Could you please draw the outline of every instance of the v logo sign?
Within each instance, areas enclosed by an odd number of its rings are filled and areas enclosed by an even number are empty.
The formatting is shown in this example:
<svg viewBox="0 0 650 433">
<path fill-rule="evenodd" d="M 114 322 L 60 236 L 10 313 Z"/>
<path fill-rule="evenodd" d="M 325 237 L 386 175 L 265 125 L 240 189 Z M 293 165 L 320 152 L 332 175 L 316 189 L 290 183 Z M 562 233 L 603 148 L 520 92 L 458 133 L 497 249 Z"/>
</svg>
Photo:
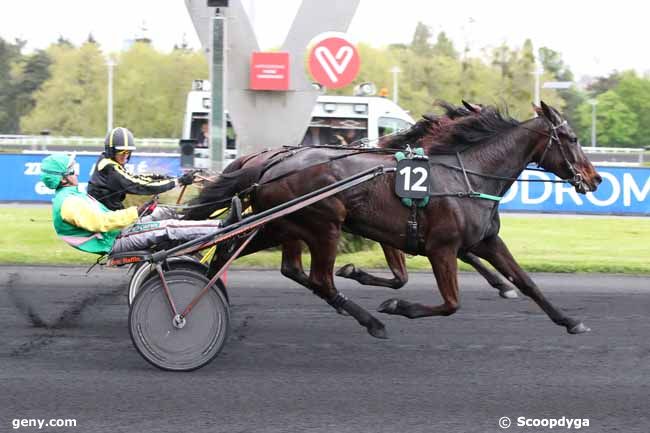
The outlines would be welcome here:
<svg viewBox="0 0 650 433">
<path fill-rule="evenodd" d="M 309 43 L 315 36 L 327 32 L 345 32 L 361 0 L 300 0 L 300 4 L 281 50 L 290 54 L 290 91 L 250 91 L 250 69 L 251 53 L 261 50 L 241 0 L 230 0 L 229 7 L 224 9 L 228 19 L 227 74 L 226 103 L 230 118 L 236 130 L 238 154 L 243 155 L 268 148 L 291 144 L 299 144 L 311 119 L 311 113 L 318 97 L 318 91 L 313 88 L 311 77 L 304 73 L 305 57 Z M 215 9 L 207 6 L 206 0 L 184 0 L 206 52 L 211 53 L 211 22 L 215 16 Z M 356 60 L 348 60 L 347 50 L 340 52 L 339 45 L 331 48 L 330 56 L 335 62 L 326 63 L 341 85 L 345 80 L 345 75 Z M 322 76 L 328 80 L 328 74 L 323 71 Z M 342 69 L 346 69 L 343 74 L 337 73 Z M 213 61 L 209 53 L 208 62 Z"/>
<path fill-rule="evenodd" d="M 353 56 L 353 49 L 349 46 L 341 46 L 334 56 L 328 47 L 320 46 L 315 49 L 315 55 L 318 61 L 332 82 L 336 83 L 338 82 L 338 78 L 345 70 Z"/>
</svg>

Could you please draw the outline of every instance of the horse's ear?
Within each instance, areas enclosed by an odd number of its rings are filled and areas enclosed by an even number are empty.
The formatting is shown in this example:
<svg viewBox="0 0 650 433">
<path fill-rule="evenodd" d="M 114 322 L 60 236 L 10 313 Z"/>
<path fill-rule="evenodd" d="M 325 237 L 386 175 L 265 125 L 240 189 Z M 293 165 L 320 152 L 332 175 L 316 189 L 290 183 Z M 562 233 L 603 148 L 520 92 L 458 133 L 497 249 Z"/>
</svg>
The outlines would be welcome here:
<svg viewBox="0 0 650 433">
<path fill-rule="evenodd" d="M 431 122 L 435 121 L 437 116 L 433 113 L 424 113 L 423 115 L 422 113 L 422 118 L 430 122 Z"/>
<path fill-rule="evenodd" d="M 555 117 L 553 113 L 551 108 L 543 101 L 540 101 L 541 106 L 543 115 L 550 121 L 553 122 Z"/>
<path fill-rule="evenodd" d="M 537 106 L 535 103 L 531 103 L 532 107 L 534 111 L 538 116 L 542 116 L 544 115 L 541 107 Z"/>
<path fill-rule="evenodd" d="M 461 101 L 464 107 L 476 114 L 478 114 L 480 113 L 482 108 L 478 105 L 474 104 L 468 102 L 463 99 Z"/>
</svg>

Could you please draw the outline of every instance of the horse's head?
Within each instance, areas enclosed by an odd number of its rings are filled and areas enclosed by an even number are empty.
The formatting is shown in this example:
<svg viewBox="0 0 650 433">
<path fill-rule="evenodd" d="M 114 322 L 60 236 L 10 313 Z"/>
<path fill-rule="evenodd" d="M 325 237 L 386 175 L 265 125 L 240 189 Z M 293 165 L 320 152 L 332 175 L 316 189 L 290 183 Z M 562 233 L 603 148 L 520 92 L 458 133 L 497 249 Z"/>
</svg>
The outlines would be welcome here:
<svg viewBox="0 0 650 433">
<path fill-rule="evenodd" d="M 574 132 L 567 122 L 555 108 L 549 106 L 542 101 L 540 107 L 534 106 L 535 110 L 540 117 L 544 119 L 548 126 L 548 134 L 536 150 L 533 159 L 539 166 L 554 173 L 574 186 L 576 191 L 583 194 L 587 192 L 596 190 L 602 179 L 583 151 Z"/>
</svg>

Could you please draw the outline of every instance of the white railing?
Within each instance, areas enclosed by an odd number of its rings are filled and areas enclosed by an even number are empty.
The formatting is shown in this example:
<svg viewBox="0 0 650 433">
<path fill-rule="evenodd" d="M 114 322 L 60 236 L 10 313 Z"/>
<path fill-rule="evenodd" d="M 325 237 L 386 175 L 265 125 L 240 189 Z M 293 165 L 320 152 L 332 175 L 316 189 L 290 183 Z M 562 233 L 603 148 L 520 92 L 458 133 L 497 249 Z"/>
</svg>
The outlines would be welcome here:
<svg viewBox="0 0 650 433">
<path fill-rule="evenodd" d="M 104 146 L 104 138 L 70 137 L 31 135 L 0 135 L 0 146 L 7 145 L 19 147 L 34 146 L 38 147 L 57 146 Z M 159 138 L 135 138 L 136 146 L 147 147 L 161 147 L 178 148 L 179 143 L 179 139 Z"/>
<path fill-rule="evenodd" d="M 621 153 L 628 154 L 643 153 L 646 151 L 642 148 L 634 148 L 612 147 L 600 147 L 582 146 L 583 151 L 586 153 Z"/>
<path fill-rule="evenodd" d="M 604 163 L 613 165 L 615 164 L 632 166 L 635 165 L 643 165 L 646 155 L 650 156 L 650 152 L 649 152 L 642 148 L 633 148 L 611 147 L 597 147 L 583 146 L 582 148 L 585 153 L 593 155 L 591 159 L 597 158 L 597 155 L 616 155 L 630 157 L 637 160 L 635 161 L 618 162 L 610 161 L 597 161 L 601 164 Z"/>
</svg>

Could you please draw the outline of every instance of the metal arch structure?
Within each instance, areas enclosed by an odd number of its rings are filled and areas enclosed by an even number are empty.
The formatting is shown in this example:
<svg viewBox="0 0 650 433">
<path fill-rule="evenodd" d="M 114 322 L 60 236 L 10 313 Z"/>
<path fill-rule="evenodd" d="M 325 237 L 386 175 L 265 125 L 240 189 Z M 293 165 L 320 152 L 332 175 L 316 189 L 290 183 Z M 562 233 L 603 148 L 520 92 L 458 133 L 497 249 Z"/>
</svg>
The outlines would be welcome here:
<svg viewBox="0 0 650 433">
<path fill-rule="evenodd" d="M 303 0 L 281 49 L 290 54 L 290 89 L 286 91 L 257 91 L 249 89 L 249 70 L 251 53 L 260 49 L 246 12 L 240 0 L 230 0 L 229 7 L 221 12 L 227 17 L 226 42 L 226 106 L 237 135 L 239 152 L 244 154 L 270 147 L 299 144 L 309 124 L 312 109 L 315 105 L 318 94 L 305 70 L 304 61 L 308 43 L 314 36 L 327 31 L 346 32 L 359 4 L 359 0 Z M 207 7 L 207 0 L 184 0 L 206 55 L 211 59 L 210 24 L 216 8 Z"/>
</svg>

